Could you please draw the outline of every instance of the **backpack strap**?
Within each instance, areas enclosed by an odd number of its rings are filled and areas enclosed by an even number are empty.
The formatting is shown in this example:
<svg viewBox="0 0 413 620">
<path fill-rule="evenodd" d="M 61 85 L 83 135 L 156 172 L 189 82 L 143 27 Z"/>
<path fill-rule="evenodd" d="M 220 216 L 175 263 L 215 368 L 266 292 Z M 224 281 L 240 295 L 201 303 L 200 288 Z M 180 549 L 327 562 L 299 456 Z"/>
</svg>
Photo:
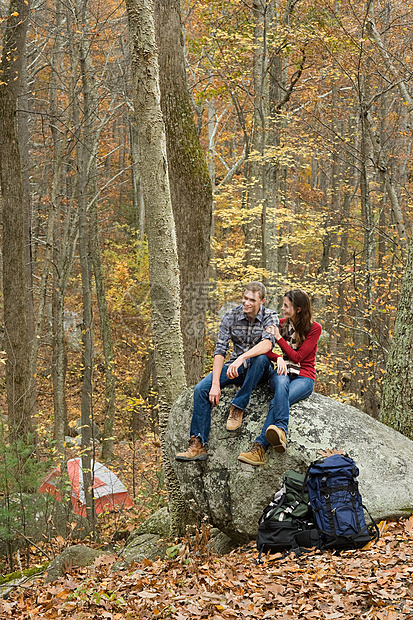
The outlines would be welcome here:
<svg viewBox="0 0 413 620">
<path fill-rule="evenodd" d="M 354 515 L 356 520 L 356 524 L 359 531 L 362 531 L 358 514 L 357 507 L 356 498 L 356 494 L 354 488 L 350 490 L 350 495 L 353 507 Z"/>
<path fill-rule="evenodd" d="M 326 479 L 324 476 L 321 483 L 321 490 L 326 502 L 327 512 L 328 519 L 331 531 L 331 534 L 337 535 L 333 517 L 333 513 L 332 506 L 330 498 L 330 491 L 329 487 L 327 487 L 326 483 Z"/>
<path fill-rule="evenodd" d="M 294 503 L 289 506 L 286 507 L 280 514 L 278 519 L 279 521 L 283 521 L 286 514 L 292 514 L 296 507 L 300 505 L 300 503 L 297 499 Z"/>
<path fill-rule="evenodd" d="M 285 553 L 284 557 L 287 557 L 290 553 L 294 552 L 297 557 L 300 557 L 305 551 L 298 545 L 296 541 L 294 541 L 294 543 L 292 547 Z"/>
<path fill-rule="evenodd" d="M 369 516 L 370 519 L 375 531 L 374 542 L 376 542 L 378 541 L 380 537 L 380 533 L 377 525 L 375 521 L 367 508 L 363 503 L 362 506 L 365 511 L 366 511 Z"/>
</svg>

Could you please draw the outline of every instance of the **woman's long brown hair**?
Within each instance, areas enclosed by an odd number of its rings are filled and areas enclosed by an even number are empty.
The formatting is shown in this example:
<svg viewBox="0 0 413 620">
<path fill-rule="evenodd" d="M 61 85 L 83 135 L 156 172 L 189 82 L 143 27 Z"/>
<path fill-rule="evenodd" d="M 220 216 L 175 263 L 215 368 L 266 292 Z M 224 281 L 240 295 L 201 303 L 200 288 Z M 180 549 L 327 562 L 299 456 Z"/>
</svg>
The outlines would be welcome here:
<svg viewBox="0 0 413 620">
<path fill-rule="evenodd" d="M 297 345 L 300 346 L 305 339 L 311 329 L 312 323 L 313 323 L 311 302 L 307 293 L 301 289 L 294 289 L 284 294 L 284 297 L 287 297 L 292 304 L 296 314 L 294 321 L 292 321 L 296 333 Z M 296 311 L 300 308 L 300 312 Z"/>
</svg>

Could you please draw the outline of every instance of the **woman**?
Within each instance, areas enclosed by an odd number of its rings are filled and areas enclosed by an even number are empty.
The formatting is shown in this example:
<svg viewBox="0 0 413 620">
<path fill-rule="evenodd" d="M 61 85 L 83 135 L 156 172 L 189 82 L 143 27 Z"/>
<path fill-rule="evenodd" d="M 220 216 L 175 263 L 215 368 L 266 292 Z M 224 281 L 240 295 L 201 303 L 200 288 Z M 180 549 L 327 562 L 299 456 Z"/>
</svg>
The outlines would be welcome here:
<svg viewBox="0 0 413 620">
<path fill-rule="evenodd" d="M 309 296 L 302 289 L 295 289 L 285 294 L 282 307 L 284 318 L 280 320 L 280 330 L 276 325 L 266 329 L 274 334 L 277 343 L 282 349 L 282 356 L 270 351 L 267 355 L 271 360 L 276 361 L 276 367 L 269 380 L 270 387 L 274 394 L 261 434 L 256 438 L 249 452 L 241 453 L 237 460 L 254 465 L 263 465 L 265 461 L 265 452 L 271 444 L 277 453 L 284 453 L 286 449 L 286 438 L 288 427 L 290 405 L 294 404 L 309 397 L 313 393 L 315 376 L 315 360 L 318 342 L 322 329 L 321 325 L 312 319 L 312 310 Z"/>
</svg>

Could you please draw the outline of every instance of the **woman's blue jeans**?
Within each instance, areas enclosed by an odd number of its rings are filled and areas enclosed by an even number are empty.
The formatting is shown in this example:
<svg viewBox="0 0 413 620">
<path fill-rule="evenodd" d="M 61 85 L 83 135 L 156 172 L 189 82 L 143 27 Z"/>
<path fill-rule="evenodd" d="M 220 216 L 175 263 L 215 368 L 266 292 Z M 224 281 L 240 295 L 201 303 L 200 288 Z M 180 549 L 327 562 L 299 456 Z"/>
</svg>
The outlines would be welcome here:
<svg viewBox="0 0 413 620">
<path fill-rule="evenodd" d="M 231 402 L 237 407 L 243 410 L 247 407 L 253 389 L 257 386 L 260 381 L 267 381 L 272 370 L 272 366 L 269 359 L 265 354 L 250 358 L 249 368 L 245 369 L 242 365 L 238 370 L 239 376 L 233 379 L 227 377 L 228 364 L 224 364 L 220 378 L 220 387 L 222 388 L 229 384 L 241 385 L 240 388 Z M 212 371 L 194 387 L 194 404 L 190 430 L 190 435 L 199 438 L 203 445 L 208 441 L 211 422 L 211 404 L 209 400 L 209 394 L 212 384 Z"/>
<path fill-rule="evenodd" d="M 266 438 L 266 431 L 269 426 L 274 425 L 284 430 L 286 434 L 288 430 L 289 414 L 290 405 L 294 404 L 309 397 L 312 393 L 314 388 L 314 380 L 307 377 L 298 376 L 278 375 L 275 369 L 271 375 L 269 383 L 270 389 L 274 392 L 274 396 L 270 403 L 269 411 L 261 433 L 254 441 L 260 443 L 266 451 L 270 445 Z"/>
</svg>

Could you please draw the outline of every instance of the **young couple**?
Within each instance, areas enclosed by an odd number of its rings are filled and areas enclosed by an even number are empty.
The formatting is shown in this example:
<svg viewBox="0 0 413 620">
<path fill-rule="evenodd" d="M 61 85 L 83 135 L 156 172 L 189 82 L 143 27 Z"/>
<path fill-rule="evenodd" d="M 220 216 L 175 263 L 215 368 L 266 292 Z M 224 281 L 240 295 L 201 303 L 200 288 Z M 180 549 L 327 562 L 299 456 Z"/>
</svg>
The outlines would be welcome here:
<svg viewBox="0 0 413 620">
<path fill-rule="evenodd" d="M 314 389 L 316 349 L 321 332 L 321 325 L 312 320 L 311 302 L 307 294 L 298 288 L 285 294 L 282 309 L 285 317 L 279 321 L 277 314 L 264 306 L 266 293 L 265 286 L 259 282 L 252 282 L 246 285 L 241 304 L 224 315 L 220 325 L 217 343 L 214 353 L 213 370 L 194 389 L 194 402 L 188 450 L 176 455 L 176 461 L 202 461 L 208 458 L 205 446 L 208 440 L 211 420 L 211 406 L 219 403 L 221 388 L 229 384 L 239 385 L 240 389 L 232 400 L 226 426 L 229 432 L 235 432 L 242 424 L 243 411 L 247 407 L 252 391 L 259 382 L 269 381 L 270 388 L 274 393 L 261 434 L 255 439 L 249 451 L 240 454 L 238 460 L 255 466 L 264 465 L 266 452 L 271 444 L 278 453 L 285 452 L 290 406 L 310 396 Z M 233 351 L 229 362 L 225 364 L 225 357 L 231 340 L 233 344 Z M 280 353 L 271 352 L 276 343 L 281 349 Z M 271 362 L 277 363 L 274 371 Z"/>
</svg>

